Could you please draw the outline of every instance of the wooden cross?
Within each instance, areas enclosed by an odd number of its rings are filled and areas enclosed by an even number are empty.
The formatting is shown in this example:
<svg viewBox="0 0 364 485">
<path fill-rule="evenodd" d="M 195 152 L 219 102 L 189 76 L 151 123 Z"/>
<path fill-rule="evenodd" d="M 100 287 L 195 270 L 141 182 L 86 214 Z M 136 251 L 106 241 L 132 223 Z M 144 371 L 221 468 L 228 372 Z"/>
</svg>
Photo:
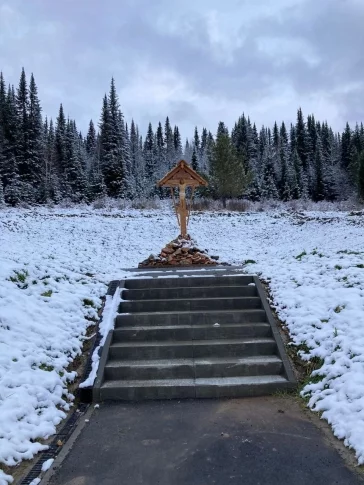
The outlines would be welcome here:
<svg viewBox="0 0 364 485">
<path fill-rule="evenodd" d="M 157 184 L 158 187 L 170 187 L 173 201 L 182 238 L 187 238 L 187 229 L 191 207 L 191 203 L 193 195 L 194 189 L 199 186 L 207 186 L 208 184 L 199 174 L 188 165 L 186 161 L 180 160 L 177 165 L 164 176 Z M 187 205 L 186 198 L 186 189 L 188 186 L 192 187 L 191 200 L 189 206 Z M 179 189 L 179 203 L 175 202 L 174 190 L 177 186 Z"/>
</svg>

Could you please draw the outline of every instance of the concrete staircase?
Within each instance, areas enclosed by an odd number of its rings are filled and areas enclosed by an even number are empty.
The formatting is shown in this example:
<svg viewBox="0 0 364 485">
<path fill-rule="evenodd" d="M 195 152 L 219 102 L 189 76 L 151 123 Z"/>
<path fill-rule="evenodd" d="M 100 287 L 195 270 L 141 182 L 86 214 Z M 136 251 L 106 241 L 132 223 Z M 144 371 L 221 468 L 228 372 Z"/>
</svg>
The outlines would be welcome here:
<svg viewBox="0 0 364 485">
<path fill-rule="evenodd" d="M 143 279 L 126 279 L 122 283 L 124 287 L 114 330 L 109 339 L 109 347 L 104 349 L 94 395 L 97 400 L 131 400 L 234 397 L 265 395 L 281 390 L 292 389 L 296 384 L 278 330 L 275 325 L 260 282 L 256 276 L 230 274 L 226 276 L 211 276 L 154 277 Z"/>
</svg>

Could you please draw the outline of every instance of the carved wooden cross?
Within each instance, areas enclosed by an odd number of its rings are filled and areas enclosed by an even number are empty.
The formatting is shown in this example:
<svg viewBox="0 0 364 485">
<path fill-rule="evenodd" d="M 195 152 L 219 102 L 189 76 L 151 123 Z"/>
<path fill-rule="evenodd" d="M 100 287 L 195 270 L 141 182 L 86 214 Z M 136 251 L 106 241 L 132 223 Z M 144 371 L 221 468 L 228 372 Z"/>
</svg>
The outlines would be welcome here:
<svg viewBox="0 0 364 485">
<path fill-rule="evenodd" d="M 191 209 L 191 205 L 194 189 L 199 186 L 207 186 L 208 184 L 199 174 L 188 165 L 186 161 L 180 160 L 177 165 L 164 176 L 157 184 L 158 187 L 170 187 L 173 201 L 177 217 L 177 220 L 180 227 L 181 235 L 183 238 L 187 237 L 187 228 Z M 187 204 L 186 197 L 186 187 L 191 186 L 192 190 L 189 204 Z M 179 189 L 179 203 L 175 202 L 174 190 L 177 186 Z"/>
</svg>

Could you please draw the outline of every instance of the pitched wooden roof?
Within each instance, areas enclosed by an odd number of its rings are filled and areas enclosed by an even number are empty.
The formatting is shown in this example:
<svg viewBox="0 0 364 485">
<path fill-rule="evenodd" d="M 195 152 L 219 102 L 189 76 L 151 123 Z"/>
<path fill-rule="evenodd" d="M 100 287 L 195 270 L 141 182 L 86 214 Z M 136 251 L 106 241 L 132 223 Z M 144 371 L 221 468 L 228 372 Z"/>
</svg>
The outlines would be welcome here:
<svg viewBox="0 0 364 485">
<path fill-rule="evenodd" d="M 173 187 L 180 185 L 182 182 L 188 186 L 206 186 L 208 185 L 207 181 L 202 178 L 198 173 L 189 166 L 185 160 L 180 160 L 177 165 L 164 176 L 157 184 L 158 187 L 162 186 Z"/>
</svg>

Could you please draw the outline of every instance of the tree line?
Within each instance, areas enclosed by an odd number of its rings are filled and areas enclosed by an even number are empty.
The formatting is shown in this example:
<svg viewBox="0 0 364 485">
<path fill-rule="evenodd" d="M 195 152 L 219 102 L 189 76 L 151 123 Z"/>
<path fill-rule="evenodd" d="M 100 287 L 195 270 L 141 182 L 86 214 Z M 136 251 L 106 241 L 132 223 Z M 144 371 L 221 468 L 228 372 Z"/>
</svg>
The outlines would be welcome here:
<svg viewBox="0 0 364 485">
<path fill-rule="evenodd" d="M 200 191 L 200 195 L 223 199 L 245 197 L 253 200 L 272 199 L 287 200 L 305 198 L 316 201 L 343 199 L 355 194 L 364 199 L 364 123 L 351 128 L 347 122 L 344 133 L 335 133 L 327 122 L 316 121 L 313 114 L 304 119 L 302 110 L 298 109 L 296 122 L 287 128 L 283 121 L 279 126 L 276 122 L 272 129 L 263 126 L 259 130 L 244 114 L 238 119 L 230 132 L 224 123 L 220 122 L 215 136 L 204 127 L 200 134 L 196 126 L 192 137 L 183 143 L 178 126 L 172 126 L 168 117 L 154 129 L 150 122 L 144 139 L 133 120 L 127 125 L 121 110 L 114 79 L 112 78 L 109 93 L 103 97 L 100 118 L 97 125 L 91 120 L 85 137 L 78 129 L 75 121 L 66 117 L 62 103 L 55 121 L 43 117 L 34 77 L 31 73 L 29 84 L 23 68 L 17 89 L 10 85 L 6 86 L 4 76 L 0 72 L 0 201 L 14 206 L 22 203 L 37 204 L 52 202 L 57 203 L 65 199 L 75 202 L 89 202 L 105 196 L 130 199 L 168 196 L 166 189 L 157 189 L 156 182 L 182 158 L 209 181 L 209 186 Z"/>
</svg>

